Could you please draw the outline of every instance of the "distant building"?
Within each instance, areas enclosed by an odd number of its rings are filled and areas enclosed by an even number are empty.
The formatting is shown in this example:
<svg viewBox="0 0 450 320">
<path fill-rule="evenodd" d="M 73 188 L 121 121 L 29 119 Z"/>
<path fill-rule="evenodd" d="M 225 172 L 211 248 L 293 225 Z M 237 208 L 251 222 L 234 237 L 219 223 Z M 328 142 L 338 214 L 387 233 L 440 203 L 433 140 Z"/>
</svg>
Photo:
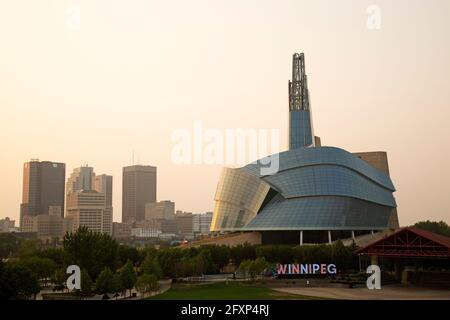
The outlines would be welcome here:
<svg viewBox="0 0 450 320">
<path fill-rule="evenodd" d="M 162 231 L 154 229 L 138 228 L 132 228 L 131 230 L 131 234 L 133 237 L 140 238 L 158 238 Z"/>
<path fill-rule="evenodd" d="M 186 238 L 193 238 L 193 217 L 192 213 L 188 212 L 177 211 L 175 217 L 176 225 L 177 223 L 178 234 L 185 237 Z"/>
<path fill-rule="evenodd" d="M 150 220 L 155 219 L 160 220 L 164 219 L 165 220 L 172 220 L 174 219 L 175 211 L 175 203 L 171 201 L 162 201 L 150 203 L 145 204 L 145 220 Z"/>
<path fill-rule="evenodd" d="M 157 168 L 153 166 L 132 165 L 134 166 L 123 167 L 122 196 L 122 222 L 133 222 L 143 220 L 145 220 L 145 205 L 148 203 L 156 202 L 157 172 Z"/>
<path fill-rule="evenodd" d="M 0 219 L 0 233 L 5 233 L 15 231 L 15 220 L 10 220 L 9 216 L 4 219 Z"/>
<path fill-rule="evenodd" d="M 113 222 L 113 232 L 112 234 L 113 238 L 118 239 L 128 238 L 131 237 L 131 233 L 132 225 L 131 223 L 123 223 Z"/>
<path fill-rule="evenodd" d="M 212 212 L 208 212 L 204 214 L 194 214 L 192 218 L 193 222 L 193 231 L 194 235 L 198 236 L 201 235 L 208 235 L 210 232 L 210 227 L 212 219 Z"/>
<path fill-rule="evenodd" d="M 163 234 L 176 234 L 178 233 L 178 229 L 177 224 L 175 220 L 161 220 L 160 223 L 161 227 L 160 227 Z"/>
<path fill-rule="evenodd" d="M 112 206 L 113 200 L 112 202 L 113 182 L 113 177 L 110 175 L 103 174 L 101 175 L 96 175 L 94 179 L 94 181 L 93 190 L 94 190 L 105 195 L 105 204 L 107 208 L 111 208 L 112 209 L 113 204 Z"/>
<path fill-rule="evenodd" d="M 82 190 L 80 191 L 73 192 L 67 195 L 67 217 L 73 218 L 73 231 L 76 231 L 79 227 L 84 226 L 88 227 L 89 230 L 101 233 L 112 234 L 112 213 L 111 209 L 106 207 L 105 202 L 105 195 L 94 190 L 86 191 L 88 190 Z"/>
<path fill-rule="evenodd" d="M 94 190 L 94 184 L 95 174 L 92 167 L 85 166 L 83 167 L 75 168 L 67 181 L 66 194 L 69 194 L 73 192 L 84 190 Z"/>
<path fill-rule="evenodd" d="M 22 223 L 22 232 L 35 233 L 39 239 L 58 238 L 63 237 L 64 233 L 64 228 L 63 224 L 64 220 L 60 215 L 38 215 L 36 216 L 24 216 Z"/>
<path fill-rule="evenodd" d="M 46 161 L 32 160 L 24 164 L 23 171 L 23 182 L 22 201 L 20 209 L 20 224 L 22 228 L 23 217 L 27 216 L 48 215 L 50 207 L 60 207 L 61 217 L 63 217 L 64 207 L 65 171 L 65 164 Z"/>
</svg>

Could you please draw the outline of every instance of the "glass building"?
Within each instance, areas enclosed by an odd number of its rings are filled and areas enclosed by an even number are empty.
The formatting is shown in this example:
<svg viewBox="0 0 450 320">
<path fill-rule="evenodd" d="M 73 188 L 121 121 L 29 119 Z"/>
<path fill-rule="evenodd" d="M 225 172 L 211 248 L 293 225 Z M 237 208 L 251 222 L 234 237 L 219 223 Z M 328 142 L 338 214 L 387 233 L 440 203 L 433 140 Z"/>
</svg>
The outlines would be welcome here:
<svg viewBox="0 0 450 320">
<path fill-rule="evenodd" d="M 374 152 L 353 154 L 342 149 L 334 147 L 322 147 L 317 145 L 312 126 L 303 54 L 295 54 L 293 58 L 293 80 L 289 82 L 289 114 L 290 118 L 289 139 L 290 150 L 269 157 L 278 157 L 279 169 L 273 174 L 265 175 L 264 164 L 270 163 L 267 158 L 237 169 L 224 168 L 220 177 L 215 197 L 215 206 L 211 226 L 211 232 L 235 232 L 258 231 L 262 233 L 263 242 L 270 243 L 307 243 L 330 242 L 338 238 L 344 238 L 380 230 L 397 228 L 399 225 L 394 195 L 395 188 L 389 176 L 386 152 Z"/>
</svg>

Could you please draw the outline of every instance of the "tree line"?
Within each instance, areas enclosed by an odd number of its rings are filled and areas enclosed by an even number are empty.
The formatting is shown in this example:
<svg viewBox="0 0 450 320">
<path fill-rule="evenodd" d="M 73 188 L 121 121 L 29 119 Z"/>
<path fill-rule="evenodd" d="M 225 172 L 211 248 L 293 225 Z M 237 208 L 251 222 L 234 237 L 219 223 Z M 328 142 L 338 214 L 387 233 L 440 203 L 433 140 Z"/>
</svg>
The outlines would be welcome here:
<svg viewBox="0 0 450 320">
<path fill-rule="evenodd" d="M 266 265 L 277 263 L 334 263 L 341 269 L 358 269 L 358 259 L 354 253 L 355 247 L 346 247 L 339 241 L 332 245 L 308 245 L 300 246 L 278 245 L 254 245 L 244 244 L 233 247 L 213 245 L 185 248 L 176 247 L 160 248 L 148 247 L 140 249 L 125 245 L 120 245 L 109 235 L 92 232 L 85 228 L 80 228 L 77 232 L 65 234 L 61 248 L 40 248 L 38 242 L 28 240 L 22 241 L 17 248 L 12 248 L 0 264 L 0 299 L 22 299 L 33 298 L 42 287 L 50 287 L 57 291 L 64 291 L 67 276 L 66 267 L 75 264 L 81 268 L 81 290 L 75 293 L 86 297 L 94 293 L 100 294 L 115 293 L 130 294 L 133 287 L 144 293 L 157 290 L 158 280 L 164 278 L 179 278 L 220 273 L 225 266 L 231 265 L 238 266 L 252 277 Z"/>
</svg>

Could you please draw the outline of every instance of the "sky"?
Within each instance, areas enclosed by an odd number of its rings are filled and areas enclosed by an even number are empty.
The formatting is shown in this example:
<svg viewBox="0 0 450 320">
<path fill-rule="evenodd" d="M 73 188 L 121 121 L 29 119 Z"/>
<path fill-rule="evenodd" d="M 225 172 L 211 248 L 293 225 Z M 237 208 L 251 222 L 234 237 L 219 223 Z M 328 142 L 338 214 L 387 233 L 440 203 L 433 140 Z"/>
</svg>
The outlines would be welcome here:
<svg viewBox="0 0 450 320">
<path fill-rule="evenodd" d="M 450 221 L 450 36 L 450 2 L 446 0 L 408 0 L 386 1 L 344 0 L 340 1 L 260 0 L 95 0 L 1 0 L 0 5 L 0 177 L 0 216 L 18 220 L 22 191 L 22 165 L 32 158 L 66 163 L 66 177 L 77 167 L 84 164 L 93 166 L 97 174 L 111 174 L 114 178 L 114 221 L 121 221 L 121 191 L 122 167 L 136 163 L 153 165 L 158 167 L 158 200 L 173 200 L 177 210 L 200 212 L 213 211 L 215 191 L 222 164 L 175 164 L 171 155 L 174 147 L 173 132 L 184 129 L 192 133 L 195 122 L 222 132 L 239 128 L 273 129 L 280 131 L 279 151 L 286 150 L 288 143 L 288 90 L 293 52 L 304 52 L 315 134 L 321 137 L 323 145 L 342 147 L 350 152 L 387 151 L 391 177 L 397 189 L 396 196 L 400 225 L 408 225 L 425 219 Z"/>
</svg>

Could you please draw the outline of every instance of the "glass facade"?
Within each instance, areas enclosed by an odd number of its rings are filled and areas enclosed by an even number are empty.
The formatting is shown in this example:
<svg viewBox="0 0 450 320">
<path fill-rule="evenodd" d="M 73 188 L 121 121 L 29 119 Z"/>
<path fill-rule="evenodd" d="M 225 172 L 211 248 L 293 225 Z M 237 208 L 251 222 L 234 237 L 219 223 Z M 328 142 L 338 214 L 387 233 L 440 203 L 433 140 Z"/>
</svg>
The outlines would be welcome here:
<svg viewBox="0 0 450 320">
<path fill-rule="evenodd" d="M 299 167 L 281 172 L 275 175 L 265 177 L 262 179 L 268 183 L 286 198 L 329 195 L 344 196 L 357 198 L 389 206 L 395 206 L 396 204 L 391 191 L 379 185 L 374 183 L 359 173 L 345 167 L 333 165 L 318 165 L 314 166 Z"/>
<path fill-rule="evenodd" d="M 284 199 L 281 195 L 277 195 L 269 204 L 263 208 L 255 218 L 247 225 L 242 229 L 247 231 L 282 230 L 378 230 L 398 227 L 398 221 L 390 223 L 391 216 L 396 215 L 395 208 L 381 205 L 353 198 L 332 196 L 309 197 L 289 199 Z"/>
<path fill-rule="evenodd" d="M 342 149 L 334 147 L 316 147 L 314 148 L 302 148 L 279 153 L 279 172 L 298 167 L 302 167 L 314 165 L 323 165 L 328 164 L 346 167 L 357 172 L 376 183 L 392 191 L 396 191 L 390 178 L 384 173 L 378 170 L 356 156 Z M 262 164 L 258 161 L 241 168 L 255 175 L 260 176 Z"/>
<path fill-rule="evenodd" d="M 309 110 L 291 110 L 289 113 L 290 120 L 289 118 L 290 124 L 289 126 L 290 130 L 289 134 L 289 138 L 290 150 L 299 148 L 313 145 L 313 141 L 314 137 L 312 133 L 311 118 Z"/>
<path fill-rule="evenodd" d="M 243 170 L 237 169 L 224 168 L 220 177 L 215 197 L 215 205 L 214 212 L 211 224 L 211 231 L 227 231 L 242 229 L 249 221 L 255 217 L 270 188 L 269 185 L 257 177 L 251 175 Z"/>
<path fill-rule="evenodd" d="M 395 189 L 389 176 L 371 166 L 356 156 L 342 149 L 331 147 L 318 147 L 314 148 L 299 148 L 279 154 L 279 171 L 273 175 L 262 176 L 258 162 L 239 169 L 224 169 L 218 185 L 215 200 L 216 201 L 211 231 L 304 230 L 375 230 L 398 227 L 395 198 L 392 196 Z"/>
</svg>

